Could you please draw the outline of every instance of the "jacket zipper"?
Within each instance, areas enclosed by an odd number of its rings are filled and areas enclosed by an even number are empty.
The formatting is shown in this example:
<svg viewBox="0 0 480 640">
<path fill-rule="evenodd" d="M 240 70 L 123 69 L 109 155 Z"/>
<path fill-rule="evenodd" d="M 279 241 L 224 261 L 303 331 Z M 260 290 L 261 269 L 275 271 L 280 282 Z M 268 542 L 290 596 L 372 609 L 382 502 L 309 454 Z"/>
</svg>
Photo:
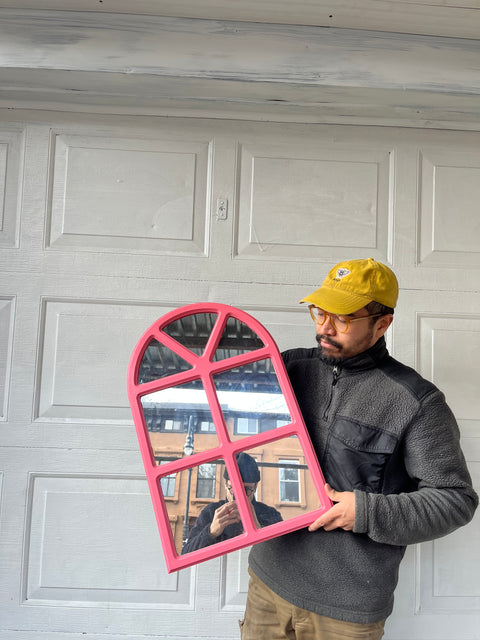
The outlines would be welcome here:
<svg viewBox="0 0 480 640">
<path fill-rule="evenodd" d="M 329 411 L 332 403 L 335 390 L 335 387 L 337 383 L 340 372 L 339 366 L 334 366 L 332 371 L 333 377 L 331 388 L 330 397 L 323 415 L 323 420 L 327 421 L 329 417 Z"/>
</svg>

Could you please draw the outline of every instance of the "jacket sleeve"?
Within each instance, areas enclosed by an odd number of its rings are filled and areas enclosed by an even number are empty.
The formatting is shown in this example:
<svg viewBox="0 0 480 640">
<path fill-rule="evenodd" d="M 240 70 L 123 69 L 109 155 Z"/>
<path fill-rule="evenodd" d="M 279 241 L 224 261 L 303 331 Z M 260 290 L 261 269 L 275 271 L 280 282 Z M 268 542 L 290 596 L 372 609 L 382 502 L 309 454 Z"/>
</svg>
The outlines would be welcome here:
<svg viewBox="0 0 480 640">
<path fill-rule="evenodd" d="M 200 512 L 195 524 L 190 531 L 189 536 L 182 549 L 182 555 L 211 545 L 219 540 L 211 536 L 210 531 L 210 526 L 212 522 L 216 505 L 209 505 Z"/>
<path fill-rule="evenodd" d="M 255 501 L 254 504 L 255 511 L 259 522 L 262 527 L 265 527 L 278 522 L 282 521 L 282 516 L 279 511 L 274 508 L 264 504 Z"/>
<path fill-rule="evenodd" d="M 474 490 L 460 445 L 460 435 L 456 421 L 441 392 L 435 389 L 421 404 L 418 412 L 407 431 L 403 442 L 405 467 L 416 488 L 412 492 L 386 495 L 355 490 L 356 502 L 354 533 L 364 533 L 377 542 L 394 545 L 406 545 L 431 540 L 446 535 L 471 521 L 478 503 L 478 497 Z"/>
</svg>

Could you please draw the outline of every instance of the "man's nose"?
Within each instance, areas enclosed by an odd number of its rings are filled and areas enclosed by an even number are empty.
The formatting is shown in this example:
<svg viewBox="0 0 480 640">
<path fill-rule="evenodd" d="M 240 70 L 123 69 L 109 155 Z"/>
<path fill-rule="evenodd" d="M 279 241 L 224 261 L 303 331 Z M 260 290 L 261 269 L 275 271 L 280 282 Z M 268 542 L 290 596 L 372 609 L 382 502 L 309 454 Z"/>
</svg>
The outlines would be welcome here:
<svg viewBox="0 0 480 640">
<path fill-rule="evenodd" d="M 327 315 L 326 319 L 322 326 L 317 324 L 317 334 L 324 335 L 332 335 L 336 334 L 336 330 L 332 322 L 330 315 Z"/>
</svg>

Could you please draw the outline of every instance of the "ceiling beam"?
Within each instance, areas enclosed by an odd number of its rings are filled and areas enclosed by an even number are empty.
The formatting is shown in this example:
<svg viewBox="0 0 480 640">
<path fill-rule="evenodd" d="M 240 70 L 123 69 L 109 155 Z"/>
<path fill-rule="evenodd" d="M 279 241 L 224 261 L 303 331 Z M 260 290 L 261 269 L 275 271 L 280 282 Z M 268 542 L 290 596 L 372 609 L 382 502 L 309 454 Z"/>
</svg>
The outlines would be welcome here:
<svg viewBox="0 0 480 640">
<path fill-rule="evenodd" d="M 234 2 L 230 0 L 38 0 L 0 0 L 0 7 L 17 9 L 85 11 L 103 13 L 114 13 L 221 20 L 319 26 L 380 31 L 478 39 L 480 35 L 480 7 L 477 1 L 441 0 L 245 0 Z"/>
<path fill-rule="evenodd" d="M 445 117 L 448 121 L 456 117 L 476 121 L 480 120 L 480 41 L 451 38 L 293 25 L 268 24 L 85 12 L 57 11 L 39 12 L 4 9 L 0 11 L 0 99 L 3 104 L 16 100 L 79 100 L 82 104 L 95 103 L 110 104 L 129 108 L 168 105 L 189 108 L 234 105 L 242 112 L 274 107 L 277 111 L 295 109 L 318 115 L 323 108 L 330 107 L 341 117 L 356 108 L 364 111 L 373 108 L 377 116 L 382 109 L 391 116 L 421 114 L 422 119 Z"/>
</svg>

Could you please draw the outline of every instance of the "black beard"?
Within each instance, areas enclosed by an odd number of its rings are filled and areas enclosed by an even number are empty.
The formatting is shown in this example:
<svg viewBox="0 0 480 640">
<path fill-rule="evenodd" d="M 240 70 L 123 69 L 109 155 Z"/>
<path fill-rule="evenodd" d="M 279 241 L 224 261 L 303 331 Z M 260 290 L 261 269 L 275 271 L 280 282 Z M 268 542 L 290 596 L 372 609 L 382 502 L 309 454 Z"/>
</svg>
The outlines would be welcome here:
<svg viewBox="0 0 480 640">
<path fill-rule="evenodd" d="M 340 349 L 341 349 L 341 345 L 339 345 L 335 341 L 331 340 L 327 337 L 316 334 L 316 340 L 318 344 L 321 355 L 323 361 L 328 364 L 335 365 L 342 363 L 345 359 L 342 357 L 332 357 L 326 354 L 324 349 L 322 347 L 321 342 L 322 340 Z"/>
</svg>

